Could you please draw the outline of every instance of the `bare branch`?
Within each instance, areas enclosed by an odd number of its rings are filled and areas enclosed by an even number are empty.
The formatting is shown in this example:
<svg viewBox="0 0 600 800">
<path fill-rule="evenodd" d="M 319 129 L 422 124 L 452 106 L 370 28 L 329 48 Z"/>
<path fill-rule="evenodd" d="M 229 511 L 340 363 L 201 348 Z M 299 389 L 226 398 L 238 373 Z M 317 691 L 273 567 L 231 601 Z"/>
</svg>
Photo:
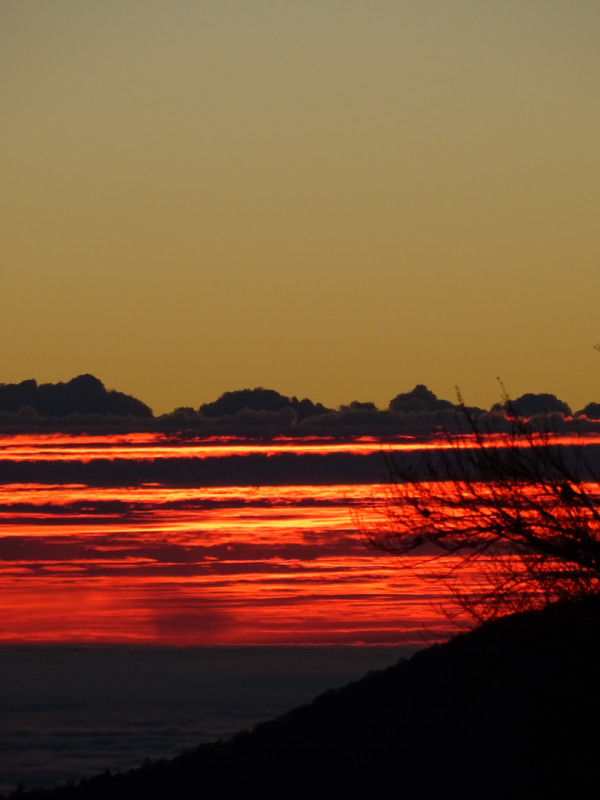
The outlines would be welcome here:
<svg viewBox="0 0 600 800">
<path fill-rule="evenodd" d="M 503 403 L 509 425 L 509 433 L 486 427 L 462 404 L 457 429 L 463 433 L 445 432 L 441 449 L 424 453 L 418 469 L 408 472 L 399 460 L 387 455 L 390 484 L 386 503 L 380 510 L 380 522 L 368 527 L 358 518 L 358 524 L 371 546 L 411 561 L 419 554 L 437 558 L 452 557 L 452 565 L 443 575 L 461 606 L 480 620 L 518 609 L 539 606 L 557 599 L 578 597 L 600 591 L 600 489 L 598 480 L 577 447 L 568 448 L 556 442 L 552 432 L 519 417 L 501 384 Z M 462 586 L 457 565 L 479 565 L 480 587 Z"/>
</svg>

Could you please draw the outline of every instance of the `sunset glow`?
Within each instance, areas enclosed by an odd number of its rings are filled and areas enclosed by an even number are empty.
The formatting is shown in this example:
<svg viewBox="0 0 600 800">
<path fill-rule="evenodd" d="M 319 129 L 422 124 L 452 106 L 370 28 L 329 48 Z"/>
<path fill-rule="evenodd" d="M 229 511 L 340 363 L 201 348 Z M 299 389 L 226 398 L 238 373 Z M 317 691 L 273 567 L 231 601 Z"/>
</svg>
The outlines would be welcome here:
<svg viewBox="0 0 600 800">
<path fill-rule="evenodd" d="M 376 528 L 392 490 L 383 483 L 267 485 L 256 475 L 257 485 L 176 485 L 162 482 L 100 485 L 52 482 L 55 465 L 62 462 L 84 463 L 98 456 L 114 465 L 124 460 L 214 458 L 262 453 L 276 459 L 291 451 L 300 458 L 316 451 L 325 458 L 342 450 L 356 460 L 383 447 L 375 441 L 242 443 L 197 441 L 180 445 L 161 436 L 131 435 L 115 437 L 37 436 L 3 437 L 0 447 L 14 462 L 46 462 L 48 482 L 0 484 L 0 642 L 133 642 L 163 644 L 224 644 L 413 643 L 425 636 L 434 640 L 447 637 L 453 627 L 441 610 L 447 589 L 439 579 L 451 562 L 435 565 L 415 557 L 413 570 L 399 570 L 395 558 L 365 547 L 365 536 L 357 530 L 357 514 L 363 529 Z M 475 587 L 482 579 L 481 569 L 474 564 L 464 575 Z M 416 448 L 415 441 L 386 444 L 394 453 Z M 490 489 L 481 486 L 480 496 Z"/>
<path fill-rule="evenodd" d="M 409 436 L 388 437 L 384 440 L 373 437 L 353 437 L 349 442 L 326 437 L 298 438 L 276 437 L 267 442 L 229 437 L 195 438 L 170 436 L 158 433 L 141 433 L 94 435 L 49 434 L 4 435 L 0 437 L 0 460 L 21 461 L 75 461 L 84 463 L 99 459 L 115 460 L 124 459 L 137 461 L 174 458 L 181 459 L 225 458 L 236 455 L 244 456 L 259 455 L 272 456 L 284 453 L 324 455 L 335 453 L 346 453 L 356 455 L 449 449 L 453 447 L 452 438 L 443 433 L 425 440 L 421 437 Z M 600 444 L 600 434 L 592 433 L 586 435 L 562 434 L 550 434 L 545 438 L 557 445 L 588 444 Z M 486 446 L 496 446 L 510 440 L 506 434 L 488 434 L 486 438 Z M 462 434 L 456 441 L 467 447 L 470 437 L 475 444 L 475 438 Z M 522 445 L 527 446 L 527 441 L 523 438 Z"/>
<path fill-rule="evenodd" d="M 207 490 L 144 486 L 119 490 L 82 486 L 17 485 L 4 487 L 0 495 L 2 510 L 2 641 L 136 641 L 168 644 L 390 642 L 410 636 L 411 623 L 402 621 L 402 596 L 423 607 L 419 618 L 432 616 L 425 596 L 414 578 L 400 586 L 398 573 L 390 561 L 366 550 L 361 536 L 352 528 L 349 505 L 371 501 L 382 486 L 225 487 Z"/>
<path fill-rule="evenodd" d="M 177 796 L 180 764 L 184 794 L 194 782 L 227 794 L 227 777 L 247 789 L 271 780 L 280 792 L 300 770 L 318 795 L 329 777 L 338 795 L 340 767 L 351 790 L 361 769 L 371 790 L 392 785 L 419 795 L 429 781 L 461 796 L 506 771 L 506 785 L 520 787 L 544 771 L 552 790 L 561 757 L 572 795 L 596 762 L 592 747 L 568 753 L 560 738 L 588 728 L 584 692 L 572 724 L 554 725 L 553 710 L 566 708 L 559 657 L 532 652 L 534 668 L 503 637 L 529 617 L 498 618 L 600 594 L 600 224 L 599 1 L 375 0 L 371 2 L 249 0 L 14 0 L 0 3 L 0 235 L 2 368 L 0 372 L 0 649 L 6 664 L 0 733 L 0 800 L 56 784 L 69 794 L 80 778 L 100 774 L 80 791 L 112 794 L 112 776 L 151 760 L 131 783 L 162 781 Z M 226 739 L 368 674 L 365 684 L 332 694 L 312 712 L 290 713 L 293 745 L 279 740 L 290 719 L 254 734 Z M 205 741 L 218 742 L 202 756 L 165 761 Z M 492 735 L 477 738 L 484 758 L 470 759 L 473 735 L 487 726 Z M 498 648 L 486 646 L 486 624 L 498 620 Z M 395 767 L 409 746 L 407 779 Z M 371 673 L 399 661 L 380 682 Z M 463 669 L 472 641 L 476 666 Z M 229 771 L 229 752 L 245 764 Z M 129 776 L 113 781 L 128 794 Z M 432 729 L 443 745 L 429 748 Z"/>
</svg>

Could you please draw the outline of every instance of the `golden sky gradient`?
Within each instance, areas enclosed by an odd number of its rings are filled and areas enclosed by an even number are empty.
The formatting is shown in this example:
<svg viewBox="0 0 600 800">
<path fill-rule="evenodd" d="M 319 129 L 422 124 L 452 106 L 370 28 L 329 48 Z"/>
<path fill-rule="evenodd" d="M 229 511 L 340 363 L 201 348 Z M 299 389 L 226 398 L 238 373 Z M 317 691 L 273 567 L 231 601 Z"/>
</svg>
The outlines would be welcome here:
<svg viewBox="0 0 600 800">
<path fill-rule="evenodd" d="M 305 0 L 295 3 L 271 0 L 7 0 L 0 4 L 0 196 L 2 284 L 0 314 L 3 348 L 0 381 L 58 381 L 91 371 L 109 387 L 135 394 L 159 412 L 212 400 L 227 390 L 261 385 L 335 406 L 358 398 L 385 406 L 393 396 L 421 382 L 450 400 L 458 383 L 468 402 L 487 406 L 498 399 L 497 374 L 511 393 L 553 392 L 576 408 L 599 399 L 600 283 L 600 5 L 589 0 L 370 0 Z"/>
</svg>

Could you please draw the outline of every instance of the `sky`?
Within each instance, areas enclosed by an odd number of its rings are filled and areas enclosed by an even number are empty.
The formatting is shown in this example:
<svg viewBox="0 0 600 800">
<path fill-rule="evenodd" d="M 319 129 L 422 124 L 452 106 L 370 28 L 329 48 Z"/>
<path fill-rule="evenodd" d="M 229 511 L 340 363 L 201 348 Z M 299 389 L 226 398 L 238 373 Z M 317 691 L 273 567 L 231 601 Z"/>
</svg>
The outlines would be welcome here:
<svg viewBox="0 0 600 800">
<path fill-rule="evenodd" d="M 0 381 L 60 381 L 89 371 L 110 387 L 138 396 L 158 413 L 211 401 L 225 391 L 260 385 L 334 406 L 359 399 L 385 407 L 393 396 L 423 382 L 439 396 L 454 400 L 457 385 L 469 404 L 487 406 L 499 399 L 498 375 L 511 395 L 552 391 L 576 409 L 600 397 L 598 298 L 600 294 L 600 92 L 600 6 L 590 0 L 370 0 L 305 0 L 301 3 L 233 0 L 1 0 L 0 5 L 0 196 L 2 288 L 0 295 L 0 333 L 4 342 Z"/>
</svg>

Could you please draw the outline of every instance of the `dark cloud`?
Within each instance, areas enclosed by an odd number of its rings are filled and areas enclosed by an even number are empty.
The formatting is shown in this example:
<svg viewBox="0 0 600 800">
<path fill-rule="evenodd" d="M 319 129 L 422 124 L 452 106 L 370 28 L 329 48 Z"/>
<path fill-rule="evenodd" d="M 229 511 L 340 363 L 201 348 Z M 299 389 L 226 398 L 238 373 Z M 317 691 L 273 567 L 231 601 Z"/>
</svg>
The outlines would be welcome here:
<svg viewBox="0 0 600 800">
<path fill-rule="evenodd" d="M 404 413 L 417 413 L 443 411 L 455 408 L 454 404 L 448 401 L 438 399 L 434 393 L 428 389 L 425 385 L 419 384 L 411 392 L 405 393 L 401 393 L 391 400 L 389 404 L 389 410 Z"/>
<path fill-rule="evenodd" d="M 586 417 L 590 420 L 600 420 L 600 403 L 591 402 L 586 405 L 583 409 L 577 412 L 575 416 L 581 416 Z"/>
<path fill-rule="evenodd" d="M 357 457 L 346 453 L 324 455 L 309 453 L 300 455 L 293 452 L 285 452 L 274 457 L 263 454 L 235 455 L 197 459 L 164 458 L 140 461 L 128 459 L 98 459 L 85 462 L 69 461 L 31 461 L 15 462 L 8 460 L 0 460 L 0 482 L 5 484 L 24 483 L 52 484 L 84 483 L 91 486 L 108 486 L 137 485 L 147 483 L 165 483 L 170 485 L 223 486 L 289 485 L 319 483 L 325 485 L 341 483 L 363 483 L 378 482 L 386 478 L 385 466 L 380 452 Z"/>
<path fill-rule="evenodd" d="M 340 412 L 349 411 L 367 411 L 371 412 L 377 410 L 376 405 L 372 402 L 365 402 L 353 401 L 348 405 L 340 405 Z"/>
<path fill-rule="evenodd" d="M 277 436 L 373 436 L 377 437 L 404 436 L 426 437 L 443 431 L 451 432 L 464 430 L 469 425 L 463 411 L 496 431 L 510 430 L 509 411 L 505 403 L 497 403 L 488 411 L 440 399 L 425 384 L 416 385 L 411 391 L 398 394 L 390 402 L 387 410 L 379 410 L 372 401 L 353 401 L 334 410 L 307 398 L 288 397 L 274 390 L 261 387 L 225 392 L 215 401 L 201 405 L 199 409 L 179 407 L 170 413 L 153 418 L 151 408 L 135 398 L 119 392 L 105 389 L 101 381 L 86 373 L 66 383 L 38 385 L 34 379 L 15 384 L 0 384 L 0 429 L 9 432 L 26 432 L 37 430 L 73 432 L 161 432 L 183 438 L 226 436 L 267 439 Z M 562 431 L 574 424 L 570 407 L 552 394 L 524 394 L 509 404 L 513 411 L 543 428 Z M 600 403 L 589 403 L 577 416 L 578 425 L 590 426 L 600 418 Z M 545 422 L 536 419 L 543 416 Z"/>
<path fill-rule="evenodd" d="M 22 422 L 33 422 L 36 416 L 51 418 L 73 415 L 107 414 L 119 417 L 148 418 L 152 417 L 152 410 L 141 401 L 124 393 L 112 390 L 106 390 L 102 382 L 91 374 L 82 374 L 65 383 L 48 383 L 39 385 L 32 379 L 16 384 L 0 384 L 0 412 L 18 415 Z"/>
<path fill-rule="evenodd" d="M 539 414 L 561 414 L 565 416 L 572 416 L 572 412 L 569 406 L 552 394 L 542 393 L 535 394 L 531 393 L 526 393 L 516 399 L 494 405 L 492 410 L 510 410 L 520 417 L 529 418 Z"/>
<path fill-rule="evenodd" d="M 259 387 L 252 389 L 246 389 L 226 392 L 215 402 L 203 404 L 199 410 L 207 417 L 213 418 L 215 417 L 234 416 L 244 411 L 265 412 L 271 413 L 280 412 L 289 408 L 295 412 L 295 418 L 302 419 L 328 410 L 320 404 L 315 404 L 306 398 L 300 401 L 295 397 L 289 398 L 274 390 Z"/>
</svg>

